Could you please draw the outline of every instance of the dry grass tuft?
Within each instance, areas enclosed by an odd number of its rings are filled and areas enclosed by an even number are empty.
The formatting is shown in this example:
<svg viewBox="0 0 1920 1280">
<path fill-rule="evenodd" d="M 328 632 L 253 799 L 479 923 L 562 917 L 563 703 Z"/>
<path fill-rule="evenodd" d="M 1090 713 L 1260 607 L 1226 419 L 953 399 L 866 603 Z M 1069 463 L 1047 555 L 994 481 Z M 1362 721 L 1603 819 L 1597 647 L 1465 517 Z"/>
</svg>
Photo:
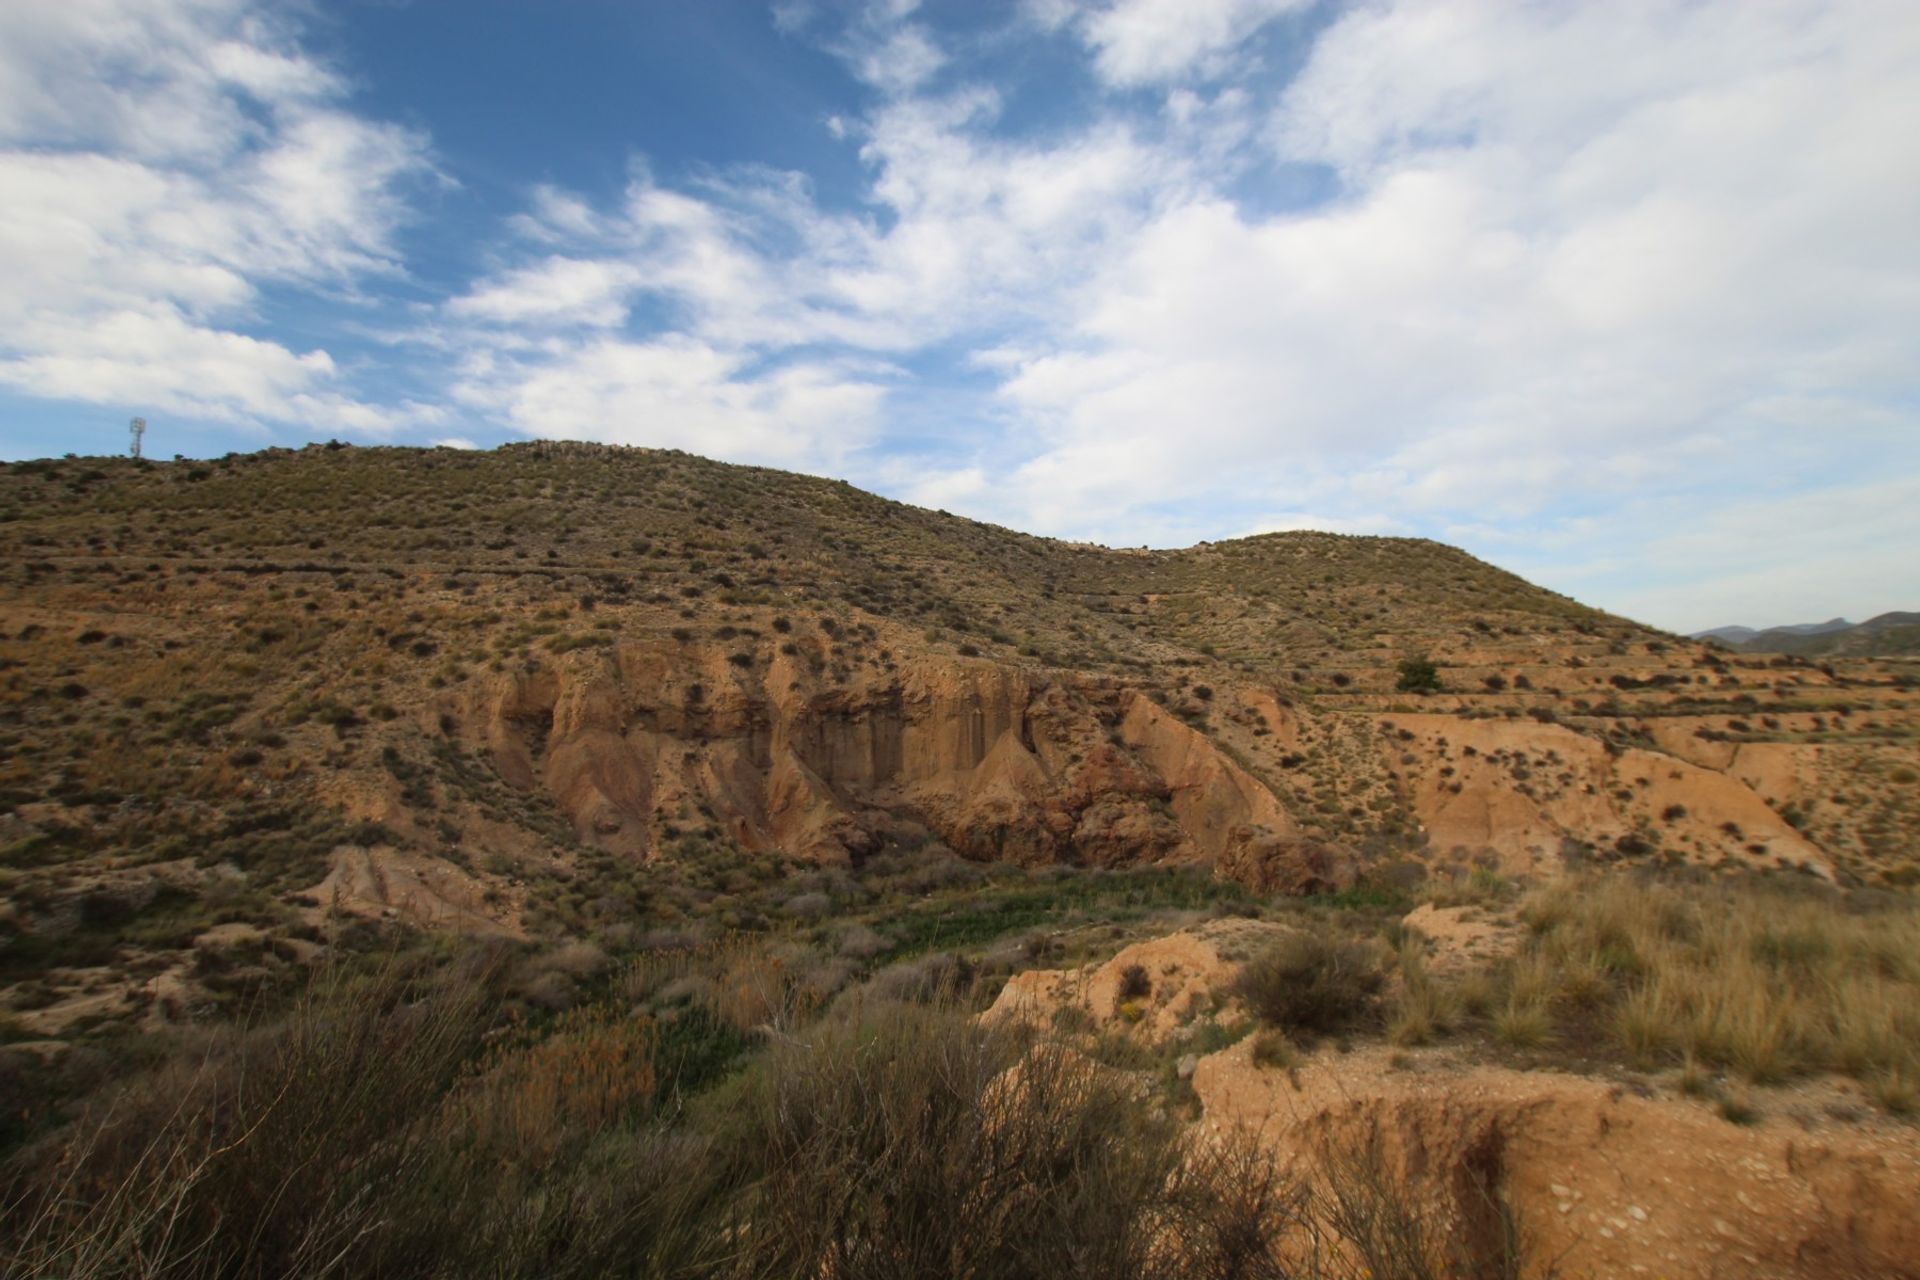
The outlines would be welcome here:
<svg viewBox="0 0 1920 1280">
<path fill-rule="evenodd" d="M 1829 1070 L 1864 1080 L 1895 1106 L 1903 1096 L 1902 1083 L 1920 1076 L 1920 909 L 1906 899 L 1859 903 L 1829 893 L 1721 886 L 1662 884 L 1618 876 L 1569 882 L 1537 892 L 1522 908 L 1534 935 L 1529 951 L 1513 966 L 1507 1016 L 1533 1022 L 1544 1008 L 1568 1024 L 1591 1023 L 1644 1067 L 1689 1063 L 1694 1070 L 1728 1071 L 1753 1084 L 1766 1084 Z"/>
<path fill-rule="evenodd" d="M 1464 1013 L 1464 1003 L 1456 986 L 1438 979 L 1427 970 L 1423 941 L 1416 936 L 1404 938 L 1397 955 L 1400 983 L 1391 1000 L 1387 1017 L 1388 1036 L 1393 1043 L 1404 1046 L 1425 1044 L 1455 1027 Z"/>
<path fill-rule="evenodd" d="M 1257 1033 L 1252 1040 L 1251 1059 L 1255 1066 L 1263 1068 L 1287 1070 L 1298 1065 L 1300 1057 L 1298 1050 L 1280 1030 L 1268 1029 Z"/>
</svg>

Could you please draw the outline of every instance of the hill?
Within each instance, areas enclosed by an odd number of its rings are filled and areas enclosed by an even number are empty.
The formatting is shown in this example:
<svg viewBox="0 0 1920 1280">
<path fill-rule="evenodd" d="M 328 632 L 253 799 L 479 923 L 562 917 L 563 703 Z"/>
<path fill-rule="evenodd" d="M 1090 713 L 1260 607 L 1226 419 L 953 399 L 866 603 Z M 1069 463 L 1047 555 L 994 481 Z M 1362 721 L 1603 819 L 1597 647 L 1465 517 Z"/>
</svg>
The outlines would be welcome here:
<svg viewBox="0 0 1920 1280">
<path fill-rule="evenodd" d="M 1830 655 L 1895 657 L 1920 653 L 1920 612 L 1888 612 L 1856 624 L 1837 618 L 1824 623 L 1796 625 L 1759 630 L 1743 627 L 1725 627 L 1698 634 L 1692 638 L 1716 640 L 1746 652 L 1791 654 L 1808 657 Z"/>
<path fill-rule="evenodd" d="M 920 1273 L 1028 1274 L 1271 1274 L 1274 1256 L 1313 1258 L 1326 1274 L 1552 1274 L 1560 1258 L 1609 1275 L 1661 1254 L 1679 1274 L 1765 1274 L 1881 1274 L 1912 1253 L 1920 1042 L 1914 818 L 1920 799 L 1920 680 L 1880 658 L 1740 654 L 1605 615 L 1433 541 L 1290 533 L 1155 552 L 1066 544 L 895 503 L 830 481 L 646 450 L 530 444 L 486 452 L 318 447 L 172 464 L 72 457 L 0 468 L 0 1171 L 0 1273 L 399 1274 L 602 1275 L 656 1259 L 664 1274 L 713 1275 Z"/>
<path fill-rule="evenodd" d="M 1781 634 L 1797 636 L 1808 636 L 1849 629 L 1854 625 L 1843 618 L 1836 618 L 1820 623 L 1797 624 L 1765 629 L 1765 634 Z M 1717 628 L 1691 634 L 1690 638 L 1720 640 L 1732 645 L 1742 644 L 1762 634 L 1763 630 L 1737 625 Z"/>
</svg>

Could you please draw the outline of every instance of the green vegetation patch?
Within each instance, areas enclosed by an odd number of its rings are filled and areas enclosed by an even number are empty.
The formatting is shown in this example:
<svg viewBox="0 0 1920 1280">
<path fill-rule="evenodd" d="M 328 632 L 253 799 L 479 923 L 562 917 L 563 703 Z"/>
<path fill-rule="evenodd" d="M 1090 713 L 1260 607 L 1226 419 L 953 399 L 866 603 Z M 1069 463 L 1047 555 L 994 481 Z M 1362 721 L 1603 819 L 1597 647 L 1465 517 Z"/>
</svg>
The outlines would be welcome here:
<svg viewBox="0 0 1920 1280">
<path fill-rule="evenodd" d="M 1095 920 L 1123 923 L 1157 912 L 1250 904 L 1252 899 L 1244 888 L 1199 870 L 1158 868 L 1126 871 L 1051 873 L 1035 884 L 1027 881 L 973 891 L 889 915 L 882 923 L 894 942 L 886 957 L 896 959 L 936 950 L 958 950 L 982 946 L 1004 936 L 1032 929 Z"/>
</svg>

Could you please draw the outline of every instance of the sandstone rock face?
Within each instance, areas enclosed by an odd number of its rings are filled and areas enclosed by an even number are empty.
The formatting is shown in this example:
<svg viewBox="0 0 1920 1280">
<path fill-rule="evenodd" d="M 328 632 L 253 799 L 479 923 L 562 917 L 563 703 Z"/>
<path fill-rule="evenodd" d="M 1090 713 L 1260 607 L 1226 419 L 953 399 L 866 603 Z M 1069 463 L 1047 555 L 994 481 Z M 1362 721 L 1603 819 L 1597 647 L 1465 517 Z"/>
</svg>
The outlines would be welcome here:
<svg viewBox="0 0 1920 1280">
<path fill-rule="evenodd" d="M 1615 773 L 1631 788 L 1633 798 L 1620 807 L 1629 818 L 1651 827 L 1656 822 L 1698 847 L 1721 849 L 1730 846 L 1745 854 L 1811 867 L 1829 879 L 1833 873 L 1825 853 L 1788 825 L 1756 792 L 1737 777 L 1703 768 L 1652 751 L 1630 750 L 1620 755 Z M 1671 819 L 1662 816 L 1685 810 Z"/>
<path fill-rule="evenodd" d="M 1174 719 L 1148 699 L 1136 694 L 1129 697 L 1121 731 L 1126 742 L 1165 779 L 1171 790 L 1173 808 L 1182 825 L 1209 854 L 1219 857 L 1243 841 L 1247 828 L 1260 828 L 1276 837 L 1296 834 L 1297 826 L 1270 791 L 1220 752 L 1206 736 Z"/>
<path fill-rule="evenodd" d="M 861 856 L 902 819 L 918 824 L 968 858 L 1036 865 L 1181 862 L 1210 866 L 1262 892 L 1309 892 L 1351 884 L 1356 863 L 1344 850 L 1301 838 L 1298 825 L 1274 793 L 1208 739 L 1140 694 L 1096 679 L 1050 676 L 984 662 L 921 660 L 850 684 L 824 685 L 808 667 L 783 654 L 751 666 L 693 646 L 632 646 L 602 655 L 568 655 L 554 671 L 503 674 L 475 684 L 451 708 L 463 739 L 489 753 L 503 781 L 550 797 L 584 843 L 641 857 L 656 856 L 673 824 L 710 819 L 746 848 L 829 865 Z"/>
<path fill-rule="evenodd" d="M 1222 874 L 1260 895 L 1284 895 L 1295 896 L 1336 893 L 1357 883 L 1361 861 L 1352 851 L 1335 844 L 1307 838 L 1275 836 L 1261 828 L 1235 828 L 1234 837 L 1218 863 Z"/>
<path fill-rule="evenodd" d="M 1426 966 L 1433 974 L 1450 975 L 1488 967 L 1516 953 L 1524 935 L 1524 926 L 1510 915 L 1494 915 L 1478 905 L 1443 906 L 1425 902 L 1404 917 L 1401 924 L 1429 942 Z"/>
</svg>

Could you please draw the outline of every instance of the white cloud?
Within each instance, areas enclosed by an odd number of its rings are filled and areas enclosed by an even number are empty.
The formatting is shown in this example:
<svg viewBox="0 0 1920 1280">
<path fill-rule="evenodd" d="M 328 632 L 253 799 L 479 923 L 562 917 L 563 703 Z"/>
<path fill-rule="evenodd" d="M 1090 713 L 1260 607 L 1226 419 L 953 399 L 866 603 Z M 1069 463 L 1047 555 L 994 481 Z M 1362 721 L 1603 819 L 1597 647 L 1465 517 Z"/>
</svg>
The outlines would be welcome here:
<svg viewBox="0 0 1920 1280">
<path fill-rule="evenodd" d="M 1281 14 L 1306 8 L 1311 0 L 1111 0 L 1082 14 L 1080 33 L 1094 53 L 1094 69 L 1108 84 L 1129 87 L 1167 83 L 1191 77 L 1217 74 L 1224 68 L 1224 56 L 1271 19 Z M 1055 24 L 1060 20 L 1060 7 L 1050 4 L 1036 10 L 1043 21 Z"/>
<path fill-rule="evenodd" d="M 505 356 L 486 375 L 492 403 L 515 406 L 513 424 L 528 431 L 608 431 L 591 418 L 610 404 L 682 402 L 719 415 L 708 449 L 720 456 L 782 459 L 846 455 L 852 443 L 873 439 L 879 404 L 895 381 L 810 354 L 822 346 L 870 357 L 920 349 L 984 327 L 999 327 L 1031 306 L 1062 316 L 1061 290 L 1087 275 L 1118 229 L 1139 221 L 1144 194 L 1185 161 L 1156 153 L 1119 124 L 1049 146 L 1018 146 L 994 140 L 982 130 L 999 110 L 994 93 L 968 89 L 948 96 L 906 98 L 881 105 L 861 126 L 861 150 L 886 219 L 823 211 L 798 174 L 753 169 L 709 177 L 692 190 L 674 189 L 642 171 L 613 208 L 598 208 L 573 195 L 542 188 L 514 229 L 526 243 L 501 250 L 502 268 L 444 309 L 475 359 Z M 740 406 L 784 405 L 801 412 L 821 397 L 851 412 L 860 430 L 795 428 L 799 448 L 775 447 L 775 432 Z M 792 365 L 821 371 L 795 400 L 756 381 L 742 392 L 736 375 L 768 353 L 805 352 Z M 614 343 L 579 329 L 625 332 L 642 297 L 671 306 L 670 342 Z M 653 373 L 631 384 L 625 370 L 664 352 L 714 363 L 699 370 L 691 389 L 672 388 Z M 647 431 L 677 430 L 653 413 Z M 586 370 L 582 390 L 564 389 Z"/>
<path fill-rule="evenodd" d="M 1057 31 L 1069 24 L 1080 12 L 1079 0 L 1023 0 L 1018 13 L 1022 19 L 1046 32 Z"/>
<path fill-rule="evenodd" d="M 258 134 L 260 127 L 246 109 L 247 102 L 308 103 L 338 91 L 331 74 L 286 48 L 286 40 L 248 0 L 23 0 L 0 9 L 0 137 L 52 146 L 96 148 L 149 160 L 182 161 L 224 155 Z"/>
<path fill-rule="evenodd" d="M 503 269 L 446 308 L 454 319 L 612 326 L 626 319 L 642 293 L 677 304 L 679 330 L 728 349 L 834 343 L 882 353 L 917 348 L 1028 312 L 1048 319 L 1061 314 L 1061 290 L 1084 277 L 1120 234 L 1138 223 L 1150 193 L 1179 189 L 1188 157 L 1154 148 L 1119 121 L 1050 145 L 1022 146 L 994 140 L 987 131 L 1000 106 L 991 91 L 967 90 L 948 96 L 910 98 L 881 106 L 862 127 L 861 155 L 872 171 L 872 193 L 886 220 L 824 211 L 813 200 L 801 174 L 753 169 L 708 179 L 694 192 L 667 187 L 645 172 L 633 181 L 617 209 L 597 210 L 578 197 L 542 188 L 514 229 L 543 255 L 518 261 L 509 250 Z"/>
<path fill-rule="evenodd" d="M 1514 520 L 1566 505 L 1625 501 L 1647 490 L 1701 495 L 1755 485 L 1782 464 L 1886 447 L 1914 466 L 1911 406 L 1920 368 L 1907 338 L 1920 324 L 1920 156 L 1907 142 L 1920 128 L 1920 21 L 1905 6 L 1536 6 L 1379 3 L 1358 7 L 1323 35 L 1274 120 L 1280 161 L 1331 166 L 1344 188 L 1331 202 L 1278 214 L 1256 213 L 1218 193 L 1174 202 L 1108 254 L 1060 338 L 1013 368 L 1002 394 L 1036 426 L 1038 450 L 1008 476 L 1083 521 L 1119 502 L 1219 499 L 1255 480 L 1350 511 L 1387 511 L 1431 521 L 1473 511 Z M 1821 423 L 1817 447 L 1795 440 L 1810 418 Z"/>
<path fill-rule="evenodd" d="M 509 273 L 447 303 L 452 316 L 502 324 L 553 323 L 608 327 L 623 323 L 627 313 L 625 300 L 641 284 L 638 272 L 629 264 L 599 260 L 585 260 L 556 255 Z"/>
<path fill-rule="evenodd" d="M 174 414 L 230 419 L 280 408 L 295 394 L 334 375 L 333 361 L 322 351 L 299 356 L 282 347 L 239 334 L 199 327 L 176 313 L 128 310 L 87 316 L 85 320 L 40 329 L 47 350 L 0 363 L 0 378 L 37 394 L 86 401 L 146 405 Z"/>
<path fill-rule="evenodd" d="M 399 185 L 426 171 L 423 140 L 411 132 L 351 115 L 336 105 L 344 87 L 334 74 L 302 53 L 289 32 L 248 0 L 72 0 L 65 4 L 21 3 L 0 8 L 0 188 L 9 192 L 0 219 L 0 381 L 31 394 L 234 421 L 268 420 L 379 433 L 432 416 L 418 405 L 380 407 L 358 403 L 340 389 L 334 361 L 325 350 L 302 353 L 243 332 L 267 283 L 349 291 L 360 277 L 399 270 L 392 234 L 406 213 Z"/>
<path fill-rule="evenodd" d="M 912 20 L 919 7 L 918 0 L 866 0 L 852 7 L 841 29 L 826 38 L 826 47 L 841 59 L 858 80 L 888 96 L 907 95 L 923 87 L 948 65 L 948 56 L 925 24 Z M 785 3 L 774 6 L 775 27 L 791 35 L 808 27 L 816 15 L 811 5 Z"/>
<path fill-rule="evenodd" d="M 489 412 L 531 436 L 679 448 L 720 459 L 833 471 L 873 438 L 885 388 L 872 371 L 806 362 L 758 370 L 747 357 L 686 338 L 666 337 L 639 343 L 605 337 L 557 348 L 542 358 L 526 361 L 484 353 L 469 363 L 456 396 L 469 406 Z"/>
<path fill-rule="evenodd" d="M 903 26 L 893 29 L 858 57 L 858 68 L 861 79 L 889 93 L 906 93 L 929 81 L 945 64 L 945 57 L 926 31 L 914 26 Z"/>
<path fill-rule="evenodd" d="M 84 322 L 52 321 L 34 331 L 45 350 L 0 361 L 0 383 L 41 396 L 89 403 L 126 405 L 176 417 L 246 424 L 262 419 L 296 422 L 314 431 L 342 431 L 385 437 L 400 428 L 441 421 L 444 409 L 408 402 L 391 405 L 366 404 L 331 389 L 338 371 L 324 350 L 298 355 L 282 346 L 237 333 L 196 325 L 177 313 L 164 310 L 125 310 L 88 316 Z"/>
<path fill-rule="evenodd" d="M 815 18 L 814 5 L 808 0 L 775 0 L 771 7 L 771 16 L 776 30 L 786 35 L 796 35 L 803 31 Z"/>
</svg>

